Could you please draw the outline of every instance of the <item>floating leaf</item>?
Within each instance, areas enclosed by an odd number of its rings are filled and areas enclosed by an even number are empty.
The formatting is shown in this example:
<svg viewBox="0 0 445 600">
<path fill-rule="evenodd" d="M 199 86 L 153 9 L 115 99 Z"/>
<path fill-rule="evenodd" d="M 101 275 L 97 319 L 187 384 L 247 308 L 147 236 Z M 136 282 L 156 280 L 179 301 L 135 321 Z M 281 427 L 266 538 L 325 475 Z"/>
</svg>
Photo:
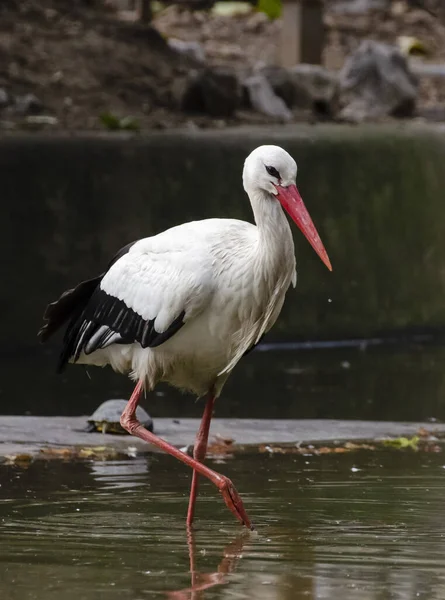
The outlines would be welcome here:
<svg viewBox="0 0 445 600">
<path fill-rule="evenodd" d="M 20 453 L 22 454 L 9 455 L 5 455 L 4 458 L 6 462 L 6 464 L 14 464 L 23 467 L 25 467 L 29 466 L 33 459 L 33 458 L 30 454 Z"/>
<path fill-rule="evenodd" d="M 382 443 L 386 446 L 393 447 L 401 449 L 410 448 L 417 451 L 418 449 L 418 443 L 420 439 L 419 436 L 416 435 L 411 438 L 403 437 L 385 440 Z"/>
<path fill-rule="evenodd" d="M 79 449 L 78 456 L 82 458 L 92 458 L 96 457 L 107 458 L 113 457 L 117 455 L 117 451 L 114 448 L 105 446 L 98 446 L 94 447 L 86 447 Z"/>
<path fill-rule="evenodd" d="M 417 435 L 422 438 L 428 438 L 432 437 L 432 435 L 429 431 L 422 427 L 420 427 L 417 432 Z"/>
<path fill-rule="evenodd" d="M 75 450 L 72 448 L 53 448 L 41 448 L 40 453 L 46 457 L 65 458 L 70 458 L 75 454 Z"/>
<path fill-rule="evenodd" d="M 212 456 L 231 455 L 233 448 L 234 440 L 231 438 L 225 438 L 218 434 L 215 437 L 215 441 L 209 444 L 208 449 L 208 454 Z"/>
</svg>

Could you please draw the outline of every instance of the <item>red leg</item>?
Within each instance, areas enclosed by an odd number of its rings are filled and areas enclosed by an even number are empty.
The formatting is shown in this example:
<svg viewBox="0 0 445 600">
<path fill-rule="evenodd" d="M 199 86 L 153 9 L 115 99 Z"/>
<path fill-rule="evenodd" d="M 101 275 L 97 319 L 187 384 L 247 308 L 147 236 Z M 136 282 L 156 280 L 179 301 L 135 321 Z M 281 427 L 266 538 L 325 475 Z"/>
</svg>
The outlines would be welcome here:
<svg viewBox="0 0 445 600">
<path fill-rule="evenodd" d="M 212 470 L 175 447 L 160 438 L 143 427 L 136 418 L 135 413 L 143 387 L 143 383 L 139 381 L 135 388 L 131 397 L 121 416 L 120 422 L 123 428 L 131 434 L 147 442 L 152 444 L 181 461 L 195 470 L 200 474 L 206 477 L 217 486 L 221 493 L 227 506 L 243 525 L 253 530 L 253 528 L 244 508 L 241 498 L 230 480 L 226 477 Z"/>
<path fill-rule="evenodd" d="M 215 398 L 212 391 L 209 396 L 205 407 L 200 426 L 195 442 L 193 456 L 195 460 L 202 462 L 206 455 L 210 425 L 212 417 Z M 199 482 L 199 474 L 195 469 L 192 476 L 192 480 L 187 518 L 187 526 L 192 526 L 194 515 Z"/>
</svg>

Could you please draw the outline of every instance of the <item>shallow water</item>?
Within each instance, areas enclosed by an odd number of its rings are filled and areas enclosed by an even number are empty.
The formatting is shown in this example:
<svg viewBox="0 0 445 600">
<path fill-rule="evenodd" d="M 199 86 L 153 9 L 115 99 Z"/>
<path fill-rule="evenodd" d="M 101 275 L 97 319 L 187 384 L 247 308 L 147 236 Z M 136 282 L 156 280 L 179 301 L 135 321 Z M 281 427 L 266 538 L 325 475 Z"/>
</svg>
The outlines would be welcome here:
<svg viewBox="0 0 445 600">
<path fill-rule="evenodd" d="M 1 466 L 0 471 L 0 595 L 3 600 L 80 600 L 165 598 L 290 600 L 296 599 L 329 600 L 443 599 L 445 595 L 445 524 L 443 513 L 445 490 L 445 456 L 441 453 L 384 450 L 318 456 L 247 454 L 226 461 L 223 465 L 211 460 L 209 464 L 232 477 L 258 530 L 252 533 L 241 530 L 212 486 L 204 482 L 197 510 L 197 522 L 193 538 L 186 536 L 185 519 L 190 473 L 170 458 L 160 455 L 120 462 L 34 462 L 28 468 Z M 195 593 L 188 591 L 193 582 Z"/>
</svg>

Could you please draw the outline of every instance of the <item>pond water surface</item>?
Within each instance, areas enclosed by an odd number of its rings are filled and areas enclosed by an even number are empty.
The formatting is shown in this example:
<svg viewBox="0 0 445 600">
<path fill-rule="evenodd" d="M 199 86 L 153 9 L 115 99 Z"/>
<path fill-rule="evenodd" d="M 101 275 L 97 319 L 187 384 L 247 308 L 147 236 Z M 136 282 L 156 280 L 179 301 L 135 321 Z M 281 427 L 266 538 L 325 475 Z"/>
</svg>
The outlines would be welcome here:
<svg viewBox="0 0 445 600">
<path fill-rule="evenodd" d="M 300 599 L 329 600 L 443 600 L 445 596 L 445 454 L 408 451 L 383 450 L 314 456 L 250 453 L 237 456 L 218 465 L 216 459 L 208 463 L 232 477 L 256 526 L 256 532 L 242 531 L 211 484 L 203 483 L 194 535 L 187 535 L 185 520 L 190 473 L 168 456 L 159 455 L 123 461 L 85 462 L 36 461 L 27 467 L 0 466 L 0 597 L 4 600 L 141 600 L 145 598 L 296 600 Z"/>
</svg>

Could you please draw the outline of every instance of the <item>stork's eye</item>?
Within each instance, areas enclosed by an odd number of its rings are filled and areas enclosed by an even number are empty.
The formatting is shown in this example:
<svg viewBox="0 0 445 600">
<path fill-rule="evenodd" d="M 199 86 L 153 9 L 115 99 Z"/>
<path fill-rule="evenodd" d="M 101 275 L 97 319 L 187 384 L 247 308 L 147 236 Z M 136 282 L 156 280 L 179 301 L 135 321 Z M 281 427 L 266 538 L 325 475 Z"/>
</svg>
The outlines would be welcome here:
<svg viewBox="0 0 445 600">
<path fill-rule="evenodd" d="M 280 175 L 276 168 L 272 166 L 265 166 L 266 169 L 270 176 L 275 177 L 275 178 L 280 179 Z"/>
</svg>

